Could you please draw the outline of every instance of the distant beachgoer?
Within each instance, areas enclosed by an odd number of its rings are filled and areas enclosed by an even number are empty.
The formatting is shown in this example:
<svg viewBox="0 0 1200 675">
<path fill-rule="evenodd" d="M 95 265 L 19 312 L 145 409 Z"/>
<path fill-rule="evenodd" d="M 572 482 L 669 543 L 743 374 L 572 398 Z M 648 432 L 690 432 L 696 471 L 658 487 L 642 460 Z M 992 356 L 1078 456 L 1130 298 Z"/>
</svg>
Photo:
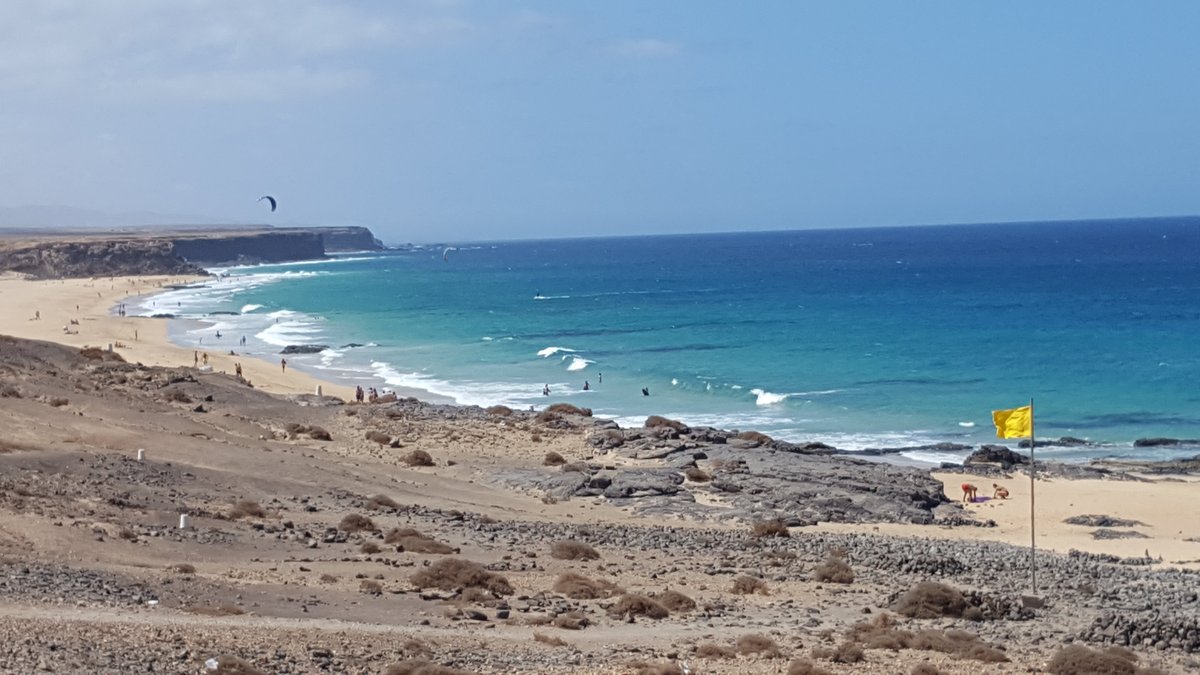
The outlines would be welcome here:
<svg viewBox="0 0 1200 675">
<path fill-rule="evenodd" d="M 590 384 L 586 379 L 582 390 L 586 391 L 590 390 Z"/>
<path fill-rule="evenodd" d="M 135 340 L 136 342 L 139 338 L 138 331 L 139 330 L 135 329 Z"/>
<path fill-rule="evenodd" d="M 603 375 L 602 372 L 599 372 L 598 375 L 598 383 L 602 383 L 603 379 Z"/>
<path fill-rule="evenodd" d="M 36 310 L 38 311 L 35 311 L 35 320 L 40 320 L 40 310 Z"/>
<path fill-rule="evenodd" d="M 207 365 L 209 361 L 209 358 L 207 352 L 206 352 L 202 354 L 202 360 L 203 364 Z"/>
<path fill-rule="evenodd" d="M 219 330 L 217 331 L 216 332 L 216 338 L 219 339 L 221 338 L 221 334 Z"/>
<path fill-rule="evenodd" d="M 550 394 L 550 389 L 548 384 L 545 384 L 543 388 L 543 396 L 549 396 Z"/>
<path fill-rule="evenodd" d="M 650 395 L 649 391 L 647 387 L 643 387 L 641 391 L 643 396 L 648 396 Z"/>
<path fill-rule="evenodd" d="M 197 351 L 194 351 L 194 367 L 197 367 L 199 363 L 199 355 Z"/>
<path fill-rule="evenodd" d="M 363 389 L 360 384 L 359 386 L 356 386 L 355 397 L 357 402 L 362 403 L 364 399 L 365 394 Z"/>
<path fill-rule="evenodd" d="M 235 363 L 235 373 L 238 378 L 242 378 L 243 372 L 242 366 L 239 361 L 239 363 Z"/>
<path fill-rule="evenodd" d="M 961 484 L 961 488 L 963 491 L 963 502 L 965 505 L 969 500 L 972 504 L 977 497 L 978 488 L 969 482 L 965 482 Z"/>
<path fill-rule="evenodd" d="M 240 342 L 241 346 L 245 346 L 246 342 L 246 337 L 244 334 L 241 338 Z"/>
<path fill-rule="evenodd" d="M 994 493 L 993 494 L 993 498 L 1003 499 L 1007 499 L 1009 497 L 1009 493 L 1008 489 L 993 482 Z"/>
<path fill-rule="evenodd" d="M 286 372 L 287 362 L 285 358 L 281 358 L 281 372 Z"/>
</svg>

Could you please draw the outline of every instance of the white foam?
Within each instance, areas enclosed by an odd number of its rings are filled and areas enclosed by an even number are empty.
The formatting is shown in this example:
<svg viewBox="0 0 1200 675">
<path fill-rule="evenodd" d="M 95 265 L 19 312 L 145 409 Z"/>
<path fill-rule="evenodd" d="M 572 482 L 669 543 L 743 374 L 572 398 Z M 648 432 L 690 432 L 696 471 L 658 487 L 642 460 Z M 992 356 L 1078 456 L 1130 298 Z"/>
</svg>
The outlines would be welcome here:
<svg viewBox="0 0 1200 675">
<path fill-rule="evenodd" d="M 254 311 L 263 307 L 263 305 L 259 304 L 245 304 L 240 310 L 240 314 L 246 314 Z"/>
<path fill-rule="evenodd" d="M 762 389 L 756 388 L 749 392 L 756 396 L 756 405 L 763 406 L 778 404 L 789 398 L 792 394 L 778 394 L 766 391 Z"/>
<path fill-rule="evenodd" d="M 541 349 L 537 353 L 537 355 L 544 358 L 548 357 L 560 352 L 574 353 L 576 350 L 564 347 L 552 346 Z"/>
<path fill-rule="evenodd" d="M 578 371 L 588 368 L 586 367 L 594 362 L 580 357 L 571 357 L 570 363 L 566 370 L 571 371 Z"/>
<path fill-rule="evenodd" d="M 268 344 L 276 346 L 300 345 L 318 342 L 317 336 L 321 333 L 321 328 L 313 323 L 302 321 L 291 320 L 275 323 L 255 334 L 256 338 Z"/>
<path fill-rule="evenodd" d="M 965 428 L 972 428 L 976 426 L 976 423 L 972 421 L 962 421 L 958 422 L 958 426 Z"/>
</svg>

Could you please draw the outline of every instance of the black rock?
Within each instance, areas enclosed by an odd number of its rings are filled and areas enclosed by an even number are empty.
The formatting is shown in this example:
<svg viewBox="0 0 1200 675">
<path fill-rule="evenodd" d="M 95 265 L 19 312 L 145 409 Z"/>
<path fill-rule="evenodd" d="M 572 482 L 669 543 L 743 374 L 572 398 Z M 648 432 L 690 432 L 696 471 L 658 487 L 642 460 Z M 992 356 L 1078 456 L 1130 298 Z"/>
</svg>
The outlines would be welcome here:
<svg viewBox="0 0 1200 675">
<path fill-rule="evenodd" d="M 285 355 L 290 354 L 314 354 L 319 353 L 329 348 L 329 345 L 287 345 L 280 353 Z"/>
</svg>

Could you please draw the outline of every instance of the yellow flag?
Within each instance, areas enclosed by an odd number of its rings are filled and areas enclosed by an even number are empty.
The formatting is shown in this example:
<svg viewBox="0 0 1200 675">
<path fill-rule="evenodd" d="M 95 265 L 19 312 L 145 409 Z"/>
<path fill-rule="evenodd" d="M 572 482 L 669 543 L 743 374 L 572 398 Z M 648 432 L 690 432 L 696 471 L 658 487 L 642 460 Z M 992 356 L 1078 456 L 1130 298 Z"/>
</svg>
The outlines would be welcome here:
<svg viewBox="0 0 1200 675">
<path fill-rule="evenodd" d="M 993 411 L 993 420 L 996 427 L 998 438 L 1017 438 L 1030 437 L 1032 433 L 1032 406 L 1025 406 L 1012 409 Z"/>
</svg>

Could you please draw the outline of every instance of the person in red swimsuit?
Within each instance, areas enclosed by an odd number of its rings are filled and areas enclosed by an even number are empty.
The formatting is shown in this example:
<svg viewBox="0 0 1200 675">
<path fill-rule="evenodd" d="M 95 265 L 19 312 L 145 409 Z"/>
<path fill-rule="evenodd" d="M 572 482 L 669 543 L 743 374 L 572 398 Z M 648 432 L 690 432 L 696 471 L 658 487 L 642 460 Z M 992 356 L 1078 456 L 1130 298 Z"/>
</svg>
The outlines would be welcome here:
<svg viewBox="0 0 1200 675">
<path fill-rule="evenodd" d="M 963 493 L 963 503 L 974 502 L 977 496 L 977 487 L 970 483 L 964 482 L 961 486 Z"/>
</svg>

